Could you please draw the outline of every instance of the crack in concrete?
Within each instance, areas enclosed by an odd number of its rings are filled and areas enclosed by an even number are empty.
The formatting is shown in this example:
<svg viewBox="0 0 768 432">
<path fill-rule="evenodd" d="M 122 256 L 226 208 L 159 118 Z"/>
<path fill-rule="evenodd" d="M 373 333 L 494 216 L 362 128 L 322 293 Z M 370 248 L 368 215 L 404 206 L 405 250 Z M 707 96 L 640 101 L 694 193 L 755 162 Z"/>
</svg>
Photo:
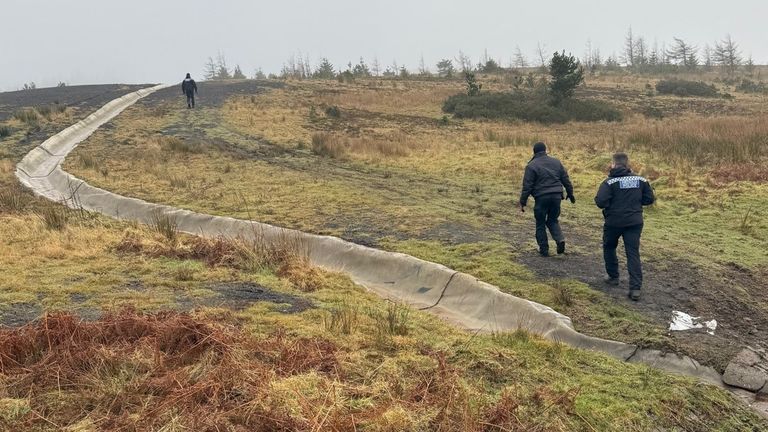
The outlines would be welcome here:
<svg viewBox="0 0 768 432">
<path fill-rule="evenodd" d="M 455 276 L 460 272 L 456 271 L 452 273 L 441 292 L 440 296 L 436 302 L 433 305 L 425 307 L 419 308 L 419 310 L 427 310 L 437 306 L 443 298 L 448 287 L 452 281 Z"/>
<path fill-rule="evenodd" d="M 635 348 L 633 352 L 623 361 L 628 362 L 642 349 L 638 346 L 635 346 Z"/>
</svg>

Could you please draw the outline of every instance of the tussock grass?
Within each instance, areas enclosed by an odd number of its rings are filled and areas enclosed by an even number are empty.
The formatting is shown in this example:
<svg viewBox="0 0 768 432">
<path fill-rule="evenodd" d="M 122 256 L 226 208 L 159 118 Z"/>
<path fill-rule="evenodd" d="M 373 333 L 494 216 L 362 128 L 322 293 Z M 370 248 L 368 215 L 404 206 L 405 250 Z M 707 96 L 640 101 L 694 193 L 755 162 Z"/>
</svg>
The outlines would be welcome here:
<svg viewBox="0 0 768 432">
<path fill-rule="evenodd" d="M 78 161 L 80 166 L 85 169 L 97 169 L 99 165 L 98 161 L 92 154 L 88 153 L 80 153 L 78 156 Z"/>
<path fill-rule="evenodd" d="M 337 159 L 344 159 L 348 157 L 352 154 L 356 156 L 378 156 L 393 157 L 406 156 L 415 145 L 409 137 L 402 133 L 397 133 L 391 134 L 383 138 L 356 138 L 321 132 L 313 134 L 311 138 L 311 147 L 313 152 L 317 155 Z"/>
<path fill-rule="evenodd" d="M 300 238 L 290 234 L 281 234 L 269 240 L 255 228 L 252 239 L 219 237 L 213 239 L 179 234 L 174 218 L 160 214 L 159 220 L 162 230 L 156 229 L 156 224 L 150 225 L 153 231 L 160 234 L 161 241 L 157 241 L 142 234 L 141 230 L 126 230 L 121 240 L 114 246 L 114 250 L 120 253 L 140 254 L 152 257 L 166 257 L 184 260 L 199 260 L 211 267 L 229 267 L 250 272 L 256 272 L 266 269 L 274 269 L 282 274 L 299 289 L 303 291 L 312 291 L 319 288 L 325 281 L 323 273 L 308 264 L 308 251 Z M 174 240 L 168 239 L 170 234 Z"/>
<path fill-rule="evenodd" d="M 40 115 L 33 109 L 25 109 L 14 112 L 13 117 L 14 118 L 30 126 L 35 126 L 39 123 Z"/>
<path fill-rule="evenodd" d="M 360 319 L 359 311 L 357 307 L 345 303 L 337 307 L 331 308 L 323 317 L 323 325 L 326 331 L 333 333 L 337 333 L 347 335 L 352 334 L 358 327 Z"/>
<path fill-rule="evenodd" d="M 190 142 L 180 138 L 172 136 L 161 136 L 155 137 L 155 141 L 163 150 L 170 152 L 186 154 L 193 154 L 202 153 L 203 150 L 201 145 L 196 142 Z"/>
<path fill-rule="evenodd" d="M 12 132 L 12 130 L 9 126 L 3 125 L 1 126 L 0 127 L 0 139 L 10 136 Z"/>
<path fill-rule="evenodd" d="M 395 302 L 387 302 L 385 310 L 372 310 L 369 314 L 376 322 L 378 331 L 385 335 L 394 336 L 404 336 L 408 334 L 410 329 L 412 309 L 406 305 Z"/>
<path fill-rule="evenodd" d="M 640 126 L 634 126 L 629 132 L 629 141 L 632 145 L 681 159 L 694 164 L 714 165 L 724 163 L 742 163 L 751 162 L 758 163 L 768 157 L 768 116 L 748 117 L 693 118 L 682 120 L 678 119 L 644 123 Z"/>
<path fill-rule="evenodd" d="M 179 233 L 178 230 L 178 224 L 175 216 L 161 211 L 154 211 L 151 217 L 149 226 L 156 232 L 162 235 L 168 242 L 173 243 L 177 241 Z"/>
<path fill-rule="evenodd" d="M 36 210 L 37 215 L 43 223 L 47 230 L 52 230 L 61 231 L 65 229 L 72 218 L 73 217 L 72 210 L 65 206 L 51 203 Z"/>
<path fill-rule="evenodd" d="M 4 185 L 0 192 L 0 211 L 10 213 L 20 213 L 25 211 L 29 207 L 30 201 L 30 195 L 25 192 L 20 185 L 14 183 L 6 187 Z"/>
</svg>

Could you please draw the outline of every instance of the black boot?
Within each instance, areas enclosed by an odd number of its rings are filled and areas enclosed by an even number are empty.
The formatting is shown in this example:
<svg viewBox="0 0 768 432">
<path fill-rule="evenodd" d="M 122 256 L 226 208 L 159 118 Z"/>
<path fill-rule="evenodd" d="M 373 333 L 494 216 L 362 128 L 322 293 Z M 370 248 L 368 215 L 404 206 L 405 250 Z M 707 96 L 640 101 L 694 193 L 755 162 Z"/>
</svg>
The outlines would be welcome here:
<svg viewBox="0 0 768 432">
<path fill-rule="evenodd" d="M 620 282 L 620 279 L 617 277 L 606 276 L 603 280 L 605 284 L 613 286 L 618 286 Z"/>
<path fill-rule="evenodd" d="M 557 254 L 560 255 L 564 254 L 566 245 L 565 241 L 560 241 L 562 242 L 557 242 Z"/>
</svg>

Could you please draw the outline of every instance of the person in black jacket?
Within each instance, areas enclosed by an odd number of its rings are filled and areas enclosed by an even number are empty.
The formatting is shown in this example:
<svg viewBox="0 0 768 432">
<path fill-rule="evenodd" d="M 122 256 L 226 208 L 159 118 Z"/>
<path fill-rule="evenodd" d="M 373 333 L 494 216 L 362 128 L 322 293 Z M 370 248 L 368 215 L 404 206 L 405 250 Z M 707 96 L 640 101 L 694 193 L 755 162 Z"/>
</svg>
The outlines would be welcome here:
<svg viewBox="0 0 768 432">
<path fill-rule="evenodd" d="M 644 178 L 633 173 L 629 167 L 629 160 L 627 155 L 623 153 L 616 153 L 613 157 L 613 161 L 608 178 L 602 182 L 595 198 L 596 205 L 602 209 L 605 220 L 603 232 L 603 252 L 606 272 L 608 276 L 605 280 L 608 285 L 619 285 L 619 265 L 616 251 L 620 237 L 623 238 L 627 259 L 630 278 L 629 285 L 629 297 L 636 301 L 640 299 L 640 292 L 642 285 L 642 268 L 640 256 L 640 239 L 643 227 L 643 207 L 654 203 L 655 199 L 653 190 L 648 181 Z"/>
<path fill-rule="evenodd" d="M 557 253 L 562 255 L 565 251 L 565 240 L 558 221 L 560 213 L 564 187 L 568 198 L 575 205 L 573 187 L 566 169 L 559 160 L 547 155 L 545 143 L 539 142 L 533 146 L 534 156 L 526 166 L 519 206 L 523 212 L 529 197 L 533 196 L 535 200 L 534 213 L 536 224 L 536 238 L 539 248 L 540 255 L 545 257 L 549 256 L 549 243 L 547 235 L 547 227 L 557 246 Z"/>
<path fill-rule="evenodd" d="M 190 73 L 187 73 L 185 78 L 182 83 L 182 91 L 187 97 L 188 108 L 195 108 L 195 95 L 197 92 L 197 88 L 196 83 L 191 77 Z"/>
</svg>

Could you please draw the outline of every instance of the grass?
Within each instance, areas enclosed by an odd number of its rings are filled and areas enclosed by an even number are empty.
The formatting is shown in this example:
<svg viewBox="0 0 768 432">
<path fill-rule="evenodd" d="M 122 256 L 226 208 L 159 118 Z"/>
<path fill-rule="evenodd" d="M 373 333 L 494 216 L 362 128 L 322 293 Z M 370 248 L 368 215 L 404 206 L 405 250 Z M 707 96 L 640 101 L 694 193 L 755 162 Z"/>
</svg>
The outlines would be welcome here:
<svg viewBox="0 0 768 432">
<path fill-rule="evenodd" d="M 311 148 L 314 153 L 320 156 L 336 159 L 348 159 L 351 153 L 358 157 L 366 155 L 389 157 L 405 156 L 409 153 L 412 145 L 408 136 L 401 133 L 395 133 L 381 139 L 353 138 L 349 138 L 332 134 L 319 132 L 311 135 Z"/>
<path fill-rule="evenodd" d="M 768 117 L 759 116 L 732 116 L 728 117 L 676 119 L 648 124 L 632 129 L 629 136 L 629 144 L 695 164 L 714 165 L 725 163 L 753 164 L 768 158 Z"/>
<path fill-rule="evenodd" d="M 0 218 L 3 318 L 17 305 L 38 305 L 45 310 L 78 310 L 72 295 L 86 295 L 85 306 L 114 311 L 125 304 L 148 312 L 183 306 L 193 299 L 206 306 L 190 318 L 197 324 L 214 327 L 230 336 L 266 340 L 276 332 L 306 350 L 305 340 L 330 342 L 339 358 L 334 372 L 314 369 L 285 377 L 269 355 L 239 367 L 243 374 L 263 365 L 271 399 L 281 410 L 269 414 L 298 429 L 328 428 L 326 421 L 357 421 L 357 429 L 384 430 L 502 430 L 646 430 L 653 427 L 671 430 L 746 430 L 766 427 L 724 392 L 640 367 L 541 340 L 521 330 L 508 335 L 471 336 L 421 312 L 398 313 L 397 307 L 362 291 L 347 279 L 280 258 L 293 247 L 265 248 L 231 239 L 196 240 L 183 235 L 172 245 L 159 233 L 116 222 L 75 220 L 63 231 L 49 231 L 31 214 L 4 213 Z M 117 117 L 113 131 L 101 130 L 77 150 L 104 161 L 109 177 L 79 166 L 75 155 L 66 168 L 103 187 L 126 194 L 210 212 L 257 219 L 321 233 L 338 234 L 435 261 L 472 274 L 508 292 L 548 304 L 572 316 L 579 331 L 658 346 L 670 343 L 663 328 L 579 282 L 542 280 L 519 262 L 531 245 L 513 238 L 516 232 L 529 232 L 531 221 L 510 210 L 529 152 L 526 137 L 544 138 L 572 171 L 580 204 L 566 209 L 564 219 L 585 234 L 599 226 L 599 213 L 584 203 L 602 178 L 610 151 L 627 146 L 631 129 L 650 125 L 638 111 L 620 124 L 541 125 L 487 121 L 455 120 L 437 129 L 441 100 L 458 90 L 451 83 L 308 84 L 254 98 L 233 98 L 220 110 L 201 110 L 185 121 L 175 112 L 155 119 L 138 104 Z M 684 253 L 713 272 L 730 261 L 755 269 L 763 265 L 765 187 L 747 181 L 715 183 L 715 167 L 687 165 L 639 146 L 631 153 L 636 167 L 654 181 L 661 203 L 650 211 L 644 246 L 647 258 L 680 256 L 679 244 L 689 245 Z M 123 421 L 144 406 L 161 405 L 165 396 L 132 393 L 145 378 L 123 372 L 154 365 L 144 354 L 151 349 L 151 337 L 129 347 L 128 367 L 97 374 L 87 368 L 91 392 L 62 392 L 51 386 L 36 390 L 51 398 L 18 396 L 39 413 L 45 400 L 53 421 L 100 429 L 105 421 Z M 273 303 L 254 304 L 232 316 L 210 305 L 211 284 L 234 280 L 250 282 L 310 299 L 317 308 L 293 315 L 281 314 Z M 398 132 L 409 136 L 409 152 L 395 157 L 374 150 L 346 151 L 344 159 L 318 158 L 305 149 L 315 133 L 327 133 L 345 140 L 367 139 L 393 140 Z M 156 428 L 204 428 L 208 420 L 223 428 L 249 417 L 242 410 L 218 411 L 229 402 L 204 392 L 199 405 L 212 415 L 201 416 L 187 405 L 163 410 Z M 186 121 L 195 122 L 223 117 L 205 129 L 208 138 L 224 140 L 243 153 L 210 147 L 203 153 L 176 151 L 154 138 L 156 131 Z M 206 384 L 208 371 L 219 370 L 215 350 L 170 373 L 185 379 L 192 373 Z M 267 399 L 221 380 L 220 394 L 242 395 L 258 413 Z M 339 105 L 343 117 L 308 119 L 310 105 Z M 608 82 L 595 86 L 600 91 L 643 89 L 644 81 L 627 78 L 626 82 Z M 168 174 L 206 186 L 192 190 L 168 190 Z M 65 407 L 94 406 L 94 416 L 73 418 Z M 26 430 L 45 421 L 25 415 L 13 426 Z M 113 400 L 126 416 L 116 419 L 105 409 Z M 265 148 L 277 156 L 256 161 L 252 156 Z M 705 187 L 716 188 L 727 200 L 701 193 Z M 592 244 L 573 245 L 575 253 L 588 253 Z M 750 206 L 749 231 L 739 228 Z M 181 380 L 184 389 L 210 388 Z M 753 99 L 735 100 L 745 111 Z M 244 191 L 249 208 L 232 189 Z M 632 114 L 634 100 L 621 107 Z M 126 141 L 133 145 L 110 146 L 106 143 Z M 106 342 L 100 352 L 115 351 Z M 672 103 L 660 96 L 660 106 Z"/>
<path fill-rule="evenodd" d="M 6 319 L 28 304 L 53 313 L 25 328 L 0 330 L 0 352 L 7 361 L 0 362 L 0 426 L 14 430 L 88 429 L 215 430 L 239 428 L 249 430 L 465 430 L 646 430 L 650 428 L 728 430 L 765 427 L 764 423 L 723 391 L 588 352 L 569 349 L 520 331 L 507 336 L 468 335 L 429 315 L 378 299 L 343 276 L 309 268 L 302 259 L 302 245 L 287 236 L 270 245 L 230 239 L 199 239 L 181 234 L 171 243 L 162 231 L 99 218 L 73 218 L 63 231 L 41 229 L 44 223 L 29 211 L 0 212 L 0 319 Z M 255 303 L 233 312 L 216 307 L 211 286 L 230 281 L 248 282 L 308 299 L 315 307 L 296 314 L 283 314 L 270 302 Z M 408 247 L 470 263 L 476 253 L 520 290 L 529 282 L 503 270 L 507 267 L 493 247 L 483 253 L 467 245 L 443 253 L 441 247 L 414 244 Z M 98 320 L 85 322 L 61 310 L 81 313 L 89 307 L 108 312 Z M 186 308 L 190 300 L 201 306 L 193 313 L 167 312 L 169 308 Z M 2 170 L 3 185 L 13 181 L 11 166 Z M 235 160 L 231 176 L 247 170 Z M 118 173 L 100 181 L 114 181 Z"/>
<path fill-rule="evenodd" d="M 117 117 L 115 131 L 99 131 L 75 152 L 89 152 L 109 161 L 110 177 L 105 180 L 75 166 L 67 168 L 97 185 L 119 193 L 209 213 L 246 218 L 322 234 L 337 235 L 446 264 L 501 287 L 504 291 L 543 303 L 570 315 L 579 330 L 598 336 L 663 347 L 672 343 L 661 325 L 652 324 L 637 313 L 580 283 L 568 283 L 564 291 L 558 282 L 542 281 L 517 261 L 533 248 L 530 218 L 511 211 L 532 142 L 546 140 L 551 152 L 566 164 L 576 185 L 577 205 L 564 208 L 564 221 L 585 238 L 581 253 L 588 253 L 599 243 L 600 213 L 589 201 L 606 172 L 612 150 L 630 150 L 634 169 L 651 179 L 660 202 L 646 213 L 649 221 L 644 232 L 644 257 L 657 265 L 671 259 L 686 260 L 714 277 L 733 263 L 755 270 L 766 264 L 763 242 L 768 232 L 760 203 L 768 200 L 768 189 L 748 178 L 762 178 L 759 164 L 747 160 L 724 172 L 725 164 L 709 165 L 720 153 L 760 151 L 747 142 L 761 133 L 760 120 L 734 116 L 723 119 L 702 118 L 698 110 L 707 110 L 704 100 L 691 99 L 691 111 L 659 121 L 644 118 L 645 102 L 617 99 L 628 117 L 621 123 L 572 123 L 561 125 L 462 120 L 438 127 L 443 99 L 459 90 L 451 83 L 396 83 L 397 88 L 375 82 L 351 84 L 309 82 L 255 97 L 235 96 L 220 109 L 199 112 L 205 118 L 221 115 L 225 122 L 205 130 L 208 138 L 222 140 L 243 151 L 267 150 L 276 156 L 243 158 L 242 153 L 210 148 L 204 155 L 191 153 L 162 161 L 162 147 L 142 137 L 179 123 L 172 115 L 157 120 L 138 104 Z M 622 89 L 643 94 L 647 82 L 629 77 L 625 80 L 589 83 L 598 99 Z M 309 118 L 310 106 L 332 106 L 342 109 L 342 119 Z M 191 184 L 205 184 L 204 191 L 196 188 L 175 191 L 160 186 L 169 177 L 186 177 Z M 104 143 L 124 139 L 136 141 L 136 148 L 120 148 L 115 155 Z M 735 101 L 742 110 L 760 109 L 752 97 Z M 660 95 L 654 99 L 667 113 L 672 100 Z M 743 216 L 751 205 L 750 230 L 741 229 Z M 675 148 L 674 143 L 691 134 L 691 144 Z M 246 211 L 240 195 L 231 192 L 238 189 L 250 201 Z M 151 165 L 145 155 L 158 152 Z M 305 151 L 305 143 L 312 143 L 313 152 Z M 746 291 L 738 289 L 733 294 L 741 298 Z M 499 84 L 490 83 L 489 88 L 499 90 Z M 748 294 L 741 301 L 753 304 Z M 253 135 L 267 142 L 254 142 Z"/>
<path fill-rule="evenodd" d="M 176 242 L 178 238 L 178 225 L 175 216 L 159 211 L 157 211 L 152 214 L 150 224 L 153 230 L 154 230 L 161 235 L 168 241 L 172 243 Z"/>
</svg>

